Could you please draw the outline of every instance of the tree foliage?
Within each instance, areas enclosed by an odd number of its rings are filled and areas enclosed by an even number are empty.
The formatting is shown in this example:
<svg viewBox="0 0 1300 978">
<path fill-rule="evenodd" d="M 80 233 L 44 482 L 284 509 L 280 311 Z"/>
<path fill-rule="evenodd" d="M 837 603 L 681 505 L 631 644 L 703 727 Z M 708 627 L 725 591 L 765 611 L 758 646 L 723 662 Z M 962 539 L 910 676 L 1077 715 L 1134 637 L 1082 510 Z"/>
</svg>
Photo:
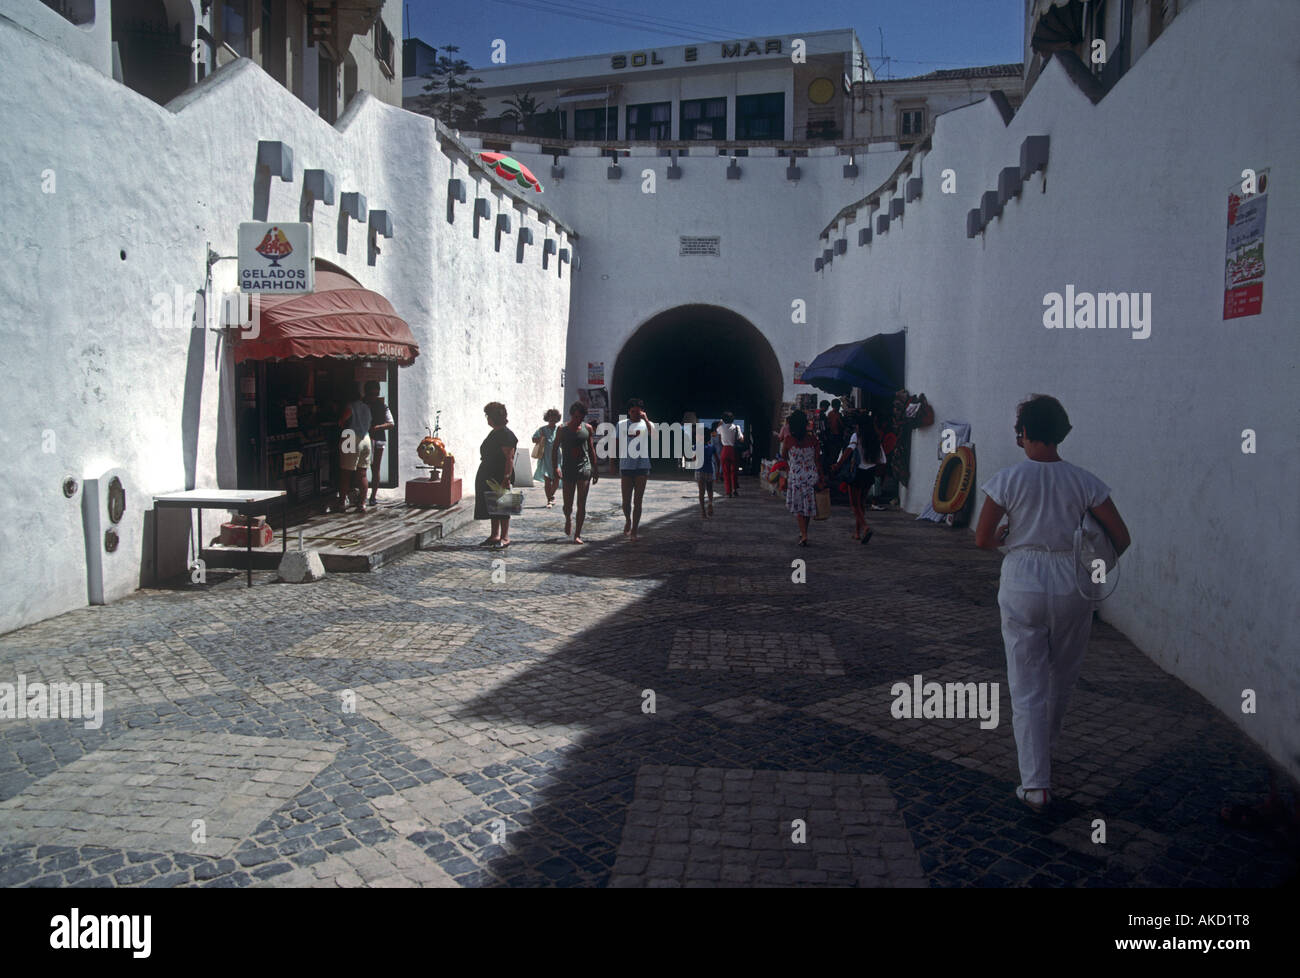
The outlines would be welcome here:
<svg viewBox="0 0 1300 978">
<path fill-rule="evenodd" d="M 515 92 L 511 98 L 506 100 L 507 109 L 502 113 L 502 118 L 513 121 L 521 133 L 531 135 L 535 134 L 537 118 L 541 112 L 541 105 L 535 97 L 526 90 L 522 92 Z"/>
<path fill-rule="evenodd" d="M 473 75 L 471 65 L 462 58 L 447 56 L 460 50 L 455 44 L 441 47 L 435 63 L 426 77 L 430 80 L 423 89 L 426 93 L 414 107 L 420 113 L 432 116 L 452 127 L 472 129 L 484 115 L 486 110 L 482 100 L 477 94 L 475 86 L 482 84 L 482 79 Z"/>
</svg>

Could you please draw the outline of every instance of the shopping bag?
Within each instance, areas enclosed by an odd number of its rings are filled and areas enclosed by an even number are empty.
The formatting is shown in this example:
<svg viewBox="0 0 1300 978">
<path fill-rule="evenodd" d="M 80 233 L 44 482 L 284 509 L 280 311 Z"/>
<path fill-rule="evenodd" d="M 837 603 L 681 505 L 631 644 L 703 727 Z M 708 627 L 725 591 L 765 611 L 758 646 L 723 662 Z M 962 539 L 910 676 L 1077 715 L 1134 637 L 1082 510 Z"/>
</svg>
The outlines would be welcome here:
<svg viewBox="0 0 1300 978">
<path fill-rule="evenodd" d="M 819 521 L 828 519 L 830 514 L 831 505 L 829 488 L 825 488 L 817 491 L 815 494 L 816 504 L 816 512 L 814 519 Z"/>
<path fill-rule="evenodd" d="M 523 500 L 523 490 L 510 490 L 497 494 L 489 490 L 486 502 L 488 515 L 497 517 L 518 515 L 522 512 Z"/>
</svg>

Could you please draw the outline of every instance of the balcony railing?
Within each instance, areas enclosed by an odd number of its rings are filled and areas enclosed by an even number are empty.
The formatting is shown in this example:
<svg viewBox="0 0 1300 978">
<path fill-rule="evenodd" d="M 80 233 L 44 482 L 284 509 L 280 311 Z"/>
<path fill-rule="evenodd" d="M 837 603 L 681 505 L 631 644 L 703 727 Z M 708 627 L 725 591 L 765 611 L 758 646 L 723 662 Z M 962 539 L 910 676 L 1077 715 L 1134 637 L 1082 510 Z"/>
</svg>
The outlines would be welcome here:
<svg viewBox="0 0 1300 978">
<path fill-rule="evenodd" d="M 626 150 L 641 148 L 665 151 L 692 151 L 712 149 L 717 155 L 728 155 L 738 150 L 749 150 L 757 148 L 773 148 L 786 153 L 833 147 L 843 155 L 866 150 L 869 146 L 898 143 L 898 137 L 867 137 L 852 139 L 772 140 L 668 140 L 644 141 L 609 139 L 601 140 L 573 140 L 544 135 L 533 135 L 521 133 L 508 134 L 497 132 L 460 129 L 460 138 L 472 138 L 495 144 L 522 143 L 543 144 L 548 152 L 559 150 L 561 155 L 573 148 L 595 148 L 603 151 Z"/>
</svg>

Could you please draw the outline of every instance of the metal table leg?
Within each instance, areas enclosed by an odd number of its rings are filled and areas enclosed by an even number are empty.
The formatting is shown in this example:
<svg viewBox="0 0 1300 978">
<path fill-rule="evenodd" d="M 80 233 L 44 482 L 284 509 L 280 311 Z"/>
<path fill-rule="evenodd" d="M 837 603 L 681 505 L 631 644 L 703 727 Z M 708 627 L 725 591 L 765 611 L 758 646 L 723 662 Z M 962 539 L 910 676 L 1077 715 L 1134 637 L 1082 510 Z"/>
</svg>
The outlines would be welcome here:
<svg viewBox="0 0 1300 978">
<path fill-rule="evenodd" d="M 251 526 L 245 524 L 246 536 L 247 558 L 247 587 L 251 589 L 252 552 L 252 541 Z"/>
</svg>

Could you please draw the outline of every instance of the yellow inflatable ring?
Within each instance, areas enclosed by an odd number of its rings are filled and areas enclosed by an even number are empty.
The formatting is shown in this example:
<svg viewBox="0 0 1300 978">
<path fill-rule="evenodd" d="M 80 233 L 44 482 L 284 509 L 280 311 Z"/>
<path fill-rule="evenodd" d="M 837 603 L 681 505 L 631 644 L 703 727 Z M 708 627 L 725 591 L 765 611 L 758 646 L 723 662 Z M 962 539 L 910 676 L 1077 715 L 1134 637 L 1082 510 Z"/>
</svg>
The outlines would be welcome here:
<svg viewBox="0 0 1300 978">
<path fill-rule="evenodd" d="M 947 514 L 961 512 L 969 499 L 975 476 L 975 459 L 973 450 L 968 446 L 959 446 L 956 451 L 945 456 L 937 474 L 932 496 L 932 506 L 936 513 Z"/>
</svg>

